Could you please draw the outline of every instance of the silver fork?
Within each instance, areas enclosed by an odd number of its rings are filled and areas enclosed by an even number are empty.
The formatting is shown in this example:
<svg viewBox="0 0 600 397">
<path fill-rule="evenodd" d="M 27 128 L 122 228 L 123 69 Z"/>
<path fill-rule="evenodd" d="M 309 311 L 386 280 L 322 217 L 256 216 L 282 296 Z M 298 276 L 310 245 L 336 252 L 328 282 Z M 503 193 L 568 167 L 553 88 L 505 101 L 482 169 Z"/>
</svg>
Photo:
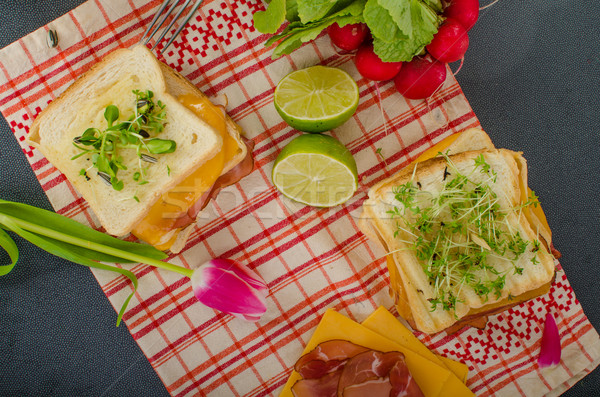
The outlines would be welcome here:
<svg viewBox="0 0 600 397">
<path fill-rule="evenodd" d="M 146 45 L 163 25 L 169 16 L 172 15 L 177 7 L 182 2 L 179 0 L 164 0 L 144 34 L 140 40 L 140 43 Z M 159 52 L 162 54 L 172 43 L 189 21 L 203 2 L 203 0 L 196 0 L 196 2 L 176 31 L 171 37 L 167 43 Z M 192 1 L 193 0 L 185 0 L 181 5 L 171 22 L 162 31 L 151 50 L 154 50 L 158 44 L 172 28 L 181 15 Z M 168 9 L 167 8 L 171 2 L 172 3 Z"/>
</svg>

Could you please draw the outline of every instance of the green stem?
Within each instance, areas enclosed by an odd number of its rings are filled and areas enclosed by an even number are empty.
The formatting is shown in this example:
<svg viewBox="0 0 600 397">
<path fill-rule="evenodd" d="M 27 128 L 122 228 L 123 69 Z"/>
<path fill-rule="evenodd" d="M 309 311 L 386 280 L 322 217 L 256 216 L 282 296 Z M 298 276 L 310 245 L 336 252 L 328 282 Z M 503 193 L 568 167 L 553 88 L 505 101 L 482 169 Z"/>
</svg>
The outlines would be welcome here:
<svg viewBox="0 0 600 397">
<path fill-rule="evenodd" d="M 155 259 L 132 253 L 80 238 L 63 233 L 10 216 L 6 215 L 0 215 L 0 224 L 3 218 L 8 218 L 23 229 L 45 236 L 77 246 L 86 248 L 136 262 L 144 263 L 162 269 L 175 272 L 185 276 L 191 278 L 193 270 Z"/>
</svg>

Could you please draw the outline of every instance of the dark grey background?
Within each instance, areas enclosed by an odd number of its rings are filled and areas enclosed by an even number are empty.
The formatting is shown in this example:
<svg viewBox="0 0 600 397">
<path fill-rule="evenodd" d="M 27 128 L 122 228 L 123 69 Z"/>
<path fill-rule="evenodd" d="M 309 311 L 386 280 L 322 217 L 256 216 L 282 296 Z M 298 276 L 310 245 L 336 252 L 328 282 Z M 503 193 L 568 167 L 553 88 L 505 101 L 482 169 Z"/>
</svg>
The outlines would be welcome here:
<svg viewBox="0 0 600 397">
<path fill-rule="evenodd" d="M 600 140 L 600 3 L 592 1 L 527 0 L 517 1 L 501 0 L 492 7 L 483 11 L 477 24 L 470 33 L 470 45 L 463 68 L 457 77 L 482 125 L 497 146 L 523 151 L 530 166 L 530 185 L 540 197 L 553 231 L 555 245 L 563 254 L 562 265 L 587 315 L 596 329 L 600 329 L 600 244 L 599 146 Z M 17 238 L 21 259 L 12 273 L 0 279 L 0 396 L 168 396 L 166 390 L 124 325 L 115 328 L 116 314 L 88 269 L 56 258 Z M 0 117 L 0 198 L 18 201 L 49 209 L 49 203 L 4 119 Z M 5 46 L 81 4 L 81 0 L 0 0 L 0 48 Z M 587 396 L 598 395 L 600 388 L 600 371 L 596 370 L 564 395 Z M 8 258 L 3 252 L 0 257 L 5 263 Z"/>
</svg>

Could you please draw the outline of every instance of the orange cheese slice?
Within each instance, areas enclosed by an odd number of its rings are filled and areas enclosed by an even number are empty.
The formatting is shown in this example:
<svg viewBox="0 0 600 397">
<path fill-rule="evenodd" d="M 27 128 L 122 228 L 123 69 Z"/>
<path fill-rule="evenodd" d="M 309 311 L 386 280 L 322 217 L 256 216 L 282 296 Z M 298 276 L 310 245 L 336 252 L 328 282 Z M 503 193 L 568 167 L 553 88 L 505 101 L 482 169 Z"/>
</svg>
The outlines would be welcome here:
<svg viewBox="0 0 600 397">
<path fill-rule="evenodd" d="M 473 395 L 465 385 L 461 383 L 451 371 L 441 363 L 436 363 L 401 344 L 382 335 L 338 313 L 332 309 L 328 309 L 324 315 L 302 354 L 310 352 L 320 343 L 328 340 L 339 339 L 346 340 L 359 345 L 384 352 L 397 351 L 404 353 L 406 363 L 413 377 L 426 397 L 448 396 L 452 395 L 458 397 Z M 293 384 L 301 378 L 299 374 L 293 371 L 280 395 L 287 397 L 292 396 L 291 388 Z M 444 394 L 444 388 L 449 378 L 455 378 L 462 386 L 462 390 L 457 389 L 457 394 Z"/>
<path fill-rule="evenodd" d="M 223 140 L 222 149 L 214 156 L 187 177 L 177 186 L 163 195 L 151 208 L 146 217 L 131 231 L 135 236 L 161 250 L 168 250 L 174 242 L 180 229 L 174 227 L 178 218 L 186 214 L 189 209 L 204 193 L 210 189 L 221 174 L 225 165 L 235 156 L 239 147 L 238 143 L 227 131 L 226 121 L 224 112 L 218 107 L 212 104 L 207 98 L 193 95 L 184 95 L 177 98 L 180 102 L 215 129 L 221 136 Z"/>
<path fill-rule="evenodd" d="M 444 139 L 422 153 L 418 158 L 414 160 L 411 164 L 415 163 L 422 162 L 435 157 L 441 152 L 443 153 L 455 140 L 459 137 L 460 133 L 456 133 Z"/>
<path fill-rule="evenodd" d="M 465 395 L 464 386 L 457 385 L 457 380 L 461 383 L 465 383 L 468 376 L 468 367 L 464 364 L 435 354 L 430 350 L 408 329 L 400 322 L 386 309 L 380 306 L 377 310 L 364 320 L 361 324 L 375 332 L 409 349 L 435 363 L 446 366 L 455 376 L 449 378 L 444 386 L 442 395 L 452 396 L 457 395 Z"/>
</svg>

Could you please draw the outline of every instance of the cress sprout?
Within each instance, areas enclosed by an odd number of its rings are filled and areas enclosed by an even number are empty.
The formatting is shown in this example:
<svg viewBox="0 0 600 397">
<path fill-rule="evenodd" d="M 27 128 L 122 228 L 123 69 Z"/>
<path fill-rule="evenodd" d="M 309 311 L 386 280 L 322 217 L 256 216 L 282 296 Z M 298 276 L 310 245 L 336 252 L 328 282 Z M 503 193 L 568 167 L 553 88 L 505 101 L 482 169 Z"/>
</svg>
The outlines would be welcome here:
<svg viewBox="0 0 600 397">
<path fill-rule="evenodd" d="M 532 261 L 534 265 L 539 263 L 537 254 L 541 243 L 537 240 L 530 244 L 510 222 L 508 213 L 518 213 L 524 206 L 537 205 L 537 197 L 533 194 L 527 202 L 519 206 L 506 209 L 501 209 L 497 195 L 490 186 L 496 182 L 497 174 L 492 170 L 482 154 L 474 159 L 475 166 L 471 174 L 465 175 L 458 170 L 448 155 L 439 153 L 446 161 L 447 165 L 442 176 L 443 184 L 441 191 L 434 194 L 422 191 L 420 182 L 414 182 L 414 172 L 411 180 L 393 189 L 394 199 L 402 205 L 393 207 L 388 213 L 399 220 L 395 236 L 399 241 L 407 244 L 417 257 L 434 291 L 434 296 L 428 299 L 433 311 L 440 307 L 446 311 L 454 310 L 463 287 L 468 286 L 486 302 L 493 293 L 497 299 L 501 297 L 508 272 L 519 275 L 525 270 L 517 264 L 519 259 L 531 245 Z M 500 271 L 493 264 L 492 258 L 503 258 L 512 262 L 512 270 Z M 472 176 L 477 172 L 485 175 L 483 181 L 477 183 Z"/>
</svg>

